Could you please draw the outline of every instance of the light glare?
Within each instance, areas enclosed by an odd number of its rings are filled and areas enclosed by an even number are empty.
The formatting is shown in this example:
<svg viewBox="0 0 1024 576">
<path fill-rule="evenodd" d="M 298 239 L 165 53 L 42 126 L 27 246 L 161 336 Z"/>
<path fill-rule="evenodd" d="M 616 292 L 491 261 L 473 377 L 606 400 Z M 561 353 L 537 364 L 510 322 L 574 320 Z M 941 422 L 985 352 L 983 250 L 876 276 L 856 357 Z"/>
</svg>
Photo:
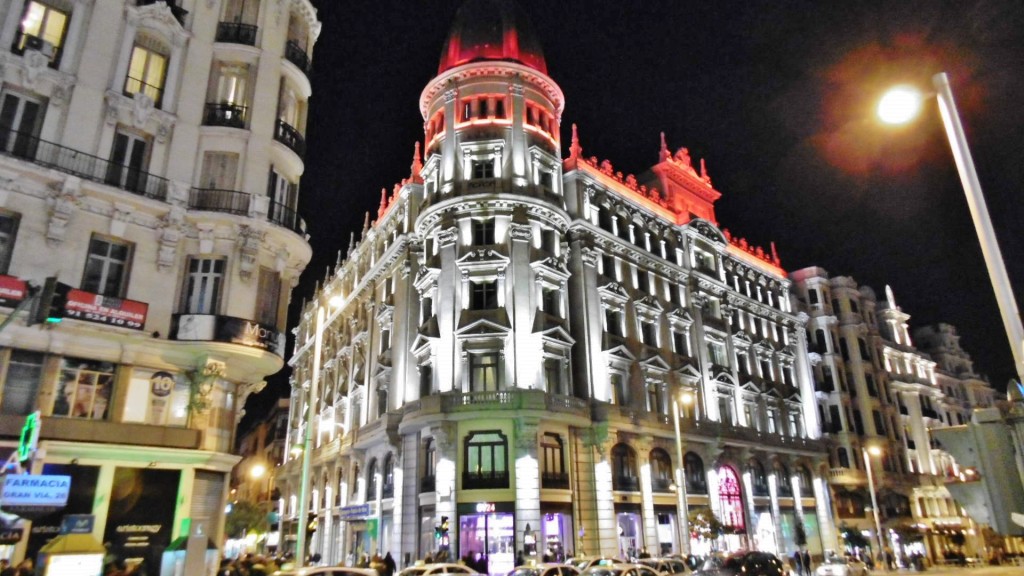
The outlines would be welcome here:
<svg viewBox="0 0 1024 576">
<path fill-rule="evenodd" d="M 880 119 L 889 124 L 901 124 L 912 120 L 918 113 L 921 107 L 922 96 L 918 90 L 910 86 L 897 86 L 888 91 L 879 102 L 877 112 Z"/>
</svg>

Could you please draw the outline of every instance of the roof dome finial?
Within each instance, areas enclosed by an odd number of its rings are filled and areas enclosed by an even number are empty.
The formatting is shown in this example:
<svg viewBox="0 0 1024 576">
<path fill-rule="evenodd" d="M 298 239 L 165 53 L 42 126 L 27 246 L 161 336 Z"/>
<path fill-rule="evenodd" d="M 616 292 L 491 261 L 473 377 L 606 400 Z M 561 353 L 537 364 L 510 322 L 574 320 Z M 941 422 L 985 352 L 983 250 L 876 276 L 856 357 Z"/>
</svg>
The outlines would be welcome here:
<svg viewBox="0 0 1024 576">
<path fill-rule="evenodd" d="M 547 74 L 546 63 L 540 46 L 524 14 L 512 0 L 467 0 L 458 10 L 443 49 L 438 74 L 463 64 L 478 61 L 501 61 L 516 62 Z"/>
</svg>

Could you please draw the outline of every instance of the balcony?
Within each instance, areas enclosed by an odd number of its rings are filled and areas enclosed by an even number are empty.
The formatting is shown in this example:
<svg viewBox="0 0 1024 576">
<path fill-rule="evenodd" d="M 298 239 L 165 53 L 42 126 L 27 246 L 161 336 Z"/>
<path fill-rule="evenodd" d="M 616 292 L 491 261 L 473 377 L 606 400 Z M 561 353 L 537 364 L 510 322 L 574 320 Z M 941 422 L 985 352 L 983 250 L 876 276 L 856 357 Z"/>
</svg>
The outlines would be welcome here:
<svg viewBox="0 0 1024 576">
<path fill-rule="evenodd" d="M 70 148 L 46 141 L 27 133 L 0 129 L 0 153 L 12 156 L 88 180 L 108 184 L 140 196 L 165 201 L 167 197 L 168 181 L 163 178 Z"/>
<path fill-rule="evenodd" d="M 219 126 L 246 129 L 247 106 L 233 103 L 206 103 L 203 124 L 209 126 Z"/>
<path fill-rule="evenodd" d="M 296 129 L 282 120 L 278 119 L 276 123 L 276 127 L 274 135 L 275 140 L 280 142 L 297 154 L 300 158 L 304 157 L 305 151 L 305 143 L 304 136 Z"/>
<path fill-rule="evenodd" d="M 298 214 L 294 209 L 275 201 L 271 201 L 269 207 L 268 216 L 268 220 L 278 225 L 288 229 L 300 235 L 304 234 L 304 226 L 302 221 Z"/>
<path fill-rule="evenodd" d="M 542 488 L 549 489 L 569 489 L 569 477 L 567 473 L 563 472 L 542 472 Z"/>
<path fill-rule="evenodd" d="M 613 490 L 620 491 L 636 492 L 640 490 L 639 483 L 639 478 L 632 476 L 617 476 L 613 478 Z"/>
<path fill-rule="evenodd" d="M 292 63 L 304 73 L 308 73 L 310 70 L 310 61 L 305 49 L 301 47 L 290 39 L 286 44 L 284 58 Z"/>
<path fill-rule="evenodd" d="M 258 28 L 256 25 L 237 22 L 220 22 L 218 25 L 215 41 L 219 42 L 239 44 L 251 46 L 255 46 Z"/>
<path fill-rule="evenodd" d="M 23 55 L 26 50 L 35 50 L 41 53 L 49 59 L 48 67 L 58 69 L 62 53 L 62 47 L 56 46 L 40 37 L 24 34 L 20 29 L 16 35 L 14 43 L 11 48 L 11 52 L 18 55 Z"/>
<path fill-rule="evenodd" d="M 829 483 L 840 485 L 857 485 L 866 483 L 866 476 L 863 471 L 851 468 L 833 468 L 829 470 Z"/>
<path fill-rule="evenodd" d="M 652 486 L 652 491 L 658 493 L 665 493 L 673 491 L 673 483 L 670 479 L 666 478 L 652 478 L 651 482 Z"/>
<path fill-rule="evenodd" d="M 282 357 L 284 353 L 285 336 L 274 327 L 259 323 L 254 320 L 211 314 L 173 314 L 169 340 L 200 342 L 222 342 L 254 348 Z"/>
<path fill-rule="evenodd" d="M 464 471 L 462 475 L 462 489 L 501 489 L 509 487 L 509 475 L 508 471 L 500 471 L 494 470 L 476 472 Z"/>
<path fill-rule="evenodd" d="M 143 6 L 157 4 L 166 4 L 170 10 L 173 17 L 183 26 L 185 17 L 188 13 L 188 11 L 178 6 L 176 0 L 136 0 L 136 6 Z"/>
<path fill-rule="evenodd" d="M 188 205 L 189 209 L 227 213 L 237 215 L 248 215 L 250 202 L 250 195 L 244 192 L 229 190 L 193 188 L 190 192 Z"/>
<path fill-rule="evenodd" d="M 436 488 L 435 477 L 436 476 L 432 475 L 421 477 L 420 484 L 420 493 L 429 492 L 433 492 Z"/>
</svg>

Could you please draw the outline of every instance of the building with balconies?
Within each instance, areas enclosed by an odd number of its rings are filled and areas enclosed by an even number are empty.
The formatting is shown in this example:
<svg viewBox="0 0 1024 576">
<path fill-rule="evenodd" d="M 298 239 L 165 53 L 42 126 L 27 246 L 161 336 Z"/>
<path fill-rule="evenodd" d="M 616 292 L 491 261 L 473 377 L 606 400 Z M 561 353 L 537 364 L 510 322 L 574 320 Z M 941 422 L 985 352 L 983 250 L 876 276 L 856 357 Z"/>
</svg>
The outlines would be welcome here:
<svg viewBox="0 0 1024 576">
<path fill-rule="evenodd" d="M 284 522 L 293 533 L 304 504 L 318 519 L 309 549 L 329 564 L 352 561 L 357 555 L 390 552 L 402 563 L 444 550 L 451 558 L 486 551 L 489 573 L 508 572 L 518 550 L 559 558 L 575 554 L 630 556 L 709 549 L 710 543 L 690 539 L 685 511 L 709 507 L 730 530 L 719 544 L 726 548 L 754 547 L 786 554 L 794 549 L 801 524 L 813 555 L 836 545 L 825 488 L 827 470 L 804 339 L 804 319 L 791 306 L 790 283 L 776 255 L 721 230 L 714 214 L 717 192 L 704 164 L 652 137 L 653 169 L 638 177 L 617 172 L 609 162 L 586 157 L 575 129 L 565 158 L 560 123 L 565 97 L 549 74 L 538 42 L 510 2 L 467 2 L 457 14 L 436 75 L 419 95 L 425 142 L 416 145 L 409 177 L 382 193 L 376 215 L 320 285 L 296 328 L 289 446 L 309 441 L 310 453 L 290 454 L 277 479 L 285 504 Z M 302 459 L 310 461 L 309 486 L 302 486 Z"/>
<path fill-rule="evenodd" d="M 306 106 L 310 96 L 309 55 L 320 28 L 309 0 L 275 3 L 268 0 L 11 0 L 0 5 L 0 312 L 0 439 L 9 454 L 27 414 L 41 412 L 40 448 L 31 472 L 72 476 L 72 494 L 64 511 L 36 520 L 30 532 L 8 540 L 3 556 L 30 557 L 57 531 L 63 514 L 94 514 L 93 535 L 123 557 L 159 566 L 159 552 L 200 520 L 219 547 L 237 424 L 247 397 L 283 366 L 285 313 L 292 289 L 312 252 L 296 209 L 303 157 Z M 66 300 L 55 306 L 57 322 L 29 325 L 35 287 L 51 277 Z"/>
<path fill-rule="evenodd" d="M 823 268 L 811 267 L 790 273 L 801 308 L 808 314 L 807 337 L 813 366 L 818 413 L 829 445 L 831 493 L 838 523 L 872 533 L 871 543 L 876 541 L 865 459 L 871 457 L 885 544 L 898 552 L 913 553 L 915 545 L 934 560 L 942 560 L 944 551 L 958 549 L 954 533 L 966 536 L 968 554 L 981 552 L 984 547 L 979 526 L 956 504 L 945 485 L 961 473 L 955 459 L 930 436 L 931 430 L 965 423 L 974 409 L 992 406 L 994 391 L 974 370 L 968 354 L 961 349 L 954 327 L 944 324 L 917 330 L 922 345 L 916 347 L 909 333 L 910 316 L 897 306 L 892 290 L 886 286 L 886 298 L 879 303 L 873 290 L 846 276 L 831 277 Z M 867 455 L 869 446 L 881 449 L 879 457 Z"/>
</svg>

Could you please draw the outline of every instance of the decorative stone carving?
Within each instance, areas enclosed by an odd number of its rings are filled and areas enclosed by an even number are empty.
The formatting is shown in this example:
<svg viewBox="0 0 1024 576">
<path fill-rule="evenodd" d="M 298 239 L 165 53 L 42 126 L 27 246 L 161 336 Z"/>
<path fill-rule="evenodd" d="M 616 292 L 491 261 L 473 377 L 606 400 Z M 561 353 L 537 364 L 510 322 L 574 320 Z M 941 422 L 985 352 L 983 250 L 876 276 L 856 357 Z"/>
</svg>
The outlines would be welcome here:
<svg viewBox="0 0 1024 576">
<path fill-rule="evenodd" d="M 175 265 L 178 245 L 184 235 L 185 225 L 185 208 L 173 206 L 163 219 L 163 226 L 158 230 L 159 240 L 157 255 L 157 265 L 159 270 L 166 270 Z"/>
<path fill-rule="evenodd" d="M 538 422 L 523 418 L 519 418 L 514 421 L 515 425 L 515 445 L 520 455 L 526 454 L 535 455 L 538 449 Z"/>
<path fill-rule="evenodd" d="M 81 180 L 77 177 L 69 176 L 62 182 L 60 189 L 55 191 L 48 200 L 49 218 L 46 237 L 49 245 L 54 246 L 62 244 L 66 235 L 67 225 L 75 209 L 79 204 Z"/>
<path fill-rule="evenodd" d="M 49 61 L 49 57 L 34 49 L 26 49 L 24 55 L 24 59 L 25 67 L 23 71 L 23 78 L 25 86 L 31 89 L 35 89 L 36 82 L 38 78 L 44 71 L 48 70 Z"/>
<path fill-rule="evenodd" d="M 143 128 L 146 124 L 155 107 L 153 99 L 141 91 L 135 93 L 132 100 L 132 117 L 133 125 L 137 128 Z"/>
<path fill-rule="evenodd" d="M 531 226 L 527 224 L 512 224 L 509 228 L 509 233 L 512 240 L 525 241 L 530 241 L 533 236 L 533 230 Z"/>
<path fill-rule="evenodd" d="M 450 227 L 438 232 L 437 237 L 438 244 L 442 247 L 449 247 L 455 244 L 458 238 L 458 230 L 454 227 Z"/>
<path fill-rule="evenodd" d="M 213 252 L 215 239 L 215 228 L 213 224 L 207 223 L 196 224 L 199 240 L 199 252 L 202 254 L 208 254 Z"/>
<path fill-rule="evenodd" d="M 127 223 L 131 222 L 132 214 L 134 211 L 134 207 L 130 205 L 122 203 L 115 203 L 112 216 L 110 223 L 110 234 L 115 237 L 124 238 Z"/>
</svg>

